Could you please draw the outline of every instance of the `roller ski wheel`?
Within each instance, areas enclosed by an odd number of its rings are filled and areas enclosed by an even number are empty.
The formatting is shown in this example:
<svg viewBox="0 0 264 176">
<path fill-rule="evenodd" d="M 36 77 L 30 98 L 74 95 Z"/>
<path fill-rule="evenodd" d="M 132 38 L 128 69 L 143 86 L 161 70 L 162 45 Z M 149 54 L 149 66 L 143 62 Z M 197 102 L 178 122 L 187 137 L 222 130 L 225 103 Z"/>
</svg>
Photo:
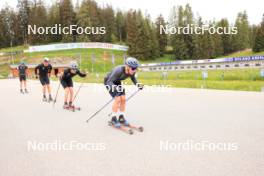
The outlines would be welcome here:
<svg viewBox="0 0 264 176">
<path fill-rule="evenodd" d="M 69 110 L 75 112 L 76 110 L 80 111 L 82 109 L 80 107 L 76 107 L 67 105 L 64 105 L 63 108 L 67 110 Z"/>
<path fill-rule="evenodd" d="M 73 106 L 71 107 L 75 110 L 81 111 L 81 109 L 82 108 Z"/>
<path fill-rule="evenodd" d="M 134 133 L 132 129 L 128 128 L 125 127 L 121 125 L 118 127 L 114 124 L 112 123 L 114 122 L 108 121 L 108 125 L 116 129 L 124 132 L 128 134 L 133 135 L 133 133 Z"/>
<path fill-rule="evenodd" d="M 75 108 L 74 110 L 71 106 L 67 105 L 68 106 L 63 106 L 63 109 L 68 110 L 74 112 L 75 112 Z"/>
</svg>

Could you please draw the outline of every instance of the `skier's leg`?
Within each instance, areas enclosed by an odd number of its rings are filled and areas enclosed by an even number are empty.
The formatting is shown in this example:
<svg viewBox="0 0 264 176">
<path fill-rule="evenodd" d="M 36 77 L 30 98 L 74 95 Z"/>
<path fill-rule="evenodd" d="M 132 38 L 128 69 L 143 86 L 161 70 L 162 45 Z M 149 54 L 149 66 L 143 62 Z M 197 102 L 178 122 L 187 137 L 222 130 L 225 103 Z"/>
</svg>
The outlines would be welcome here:
<svg viewBox="0 0 264 176">
<path fill-rule="evenodd" d="M 126 99 L 125 95 L 121 95 L 123 96 L 120 96 L 120 112 L 125 112 L 125 107 L 126 109 L 125 105 L 126 107 Z"/>
<path fill-rule="evenodd" d="M 112 118 L 111 120 L 113 124 L 117 127 L 120 127 L 120 125 L 117 119 L 117 113 L 120 106 L 121 99 L 120 96 L 116 96 L 114 99 L 114 101 L 112 107 L 112 112 L 111 116 Z"/>
<path fill-rule="evenodd" d="M 48 84 L 46 85 L 49 95 L 51 95 L 51 91 L 50 84 Z"/>
<path fill-rule="evenodd" d="M 46 84 L 45 86 L 44 84 L 42 89 L 44 90 L 42 90 L 43 94 L 43 98 L 46 98 Z"/>
<path fill-rule="evenodd" d="M 69 88 L 67 87 L 66 86 L 65 91 L 64 102 L 64 106 L 67 106 L 68 104 Z"/>
<path fill-rule="evenodd" d="M 23 86 L 22 88 L 23 84 L 22 86 L 22 81 L 20 77 L 20 92 L 23 93 Z"/>
<path fill-rule="evenodd" d="M 53 101 L 53 99 L 51 93 L 51 89 L 50 84 L 48 84 L 46 85 L 49 95 L 49 101 Z"/>
<path fill-rule="evenodd" d="M 126 103 L 126 99 L 125 95 L 121 95 L 123 96 L 120 96 L 121 101 L 120 104 L 120 110 L 119 119 L 118 119 L 120 123 L 124 124 L 125 125 L 129 125 L 128 121 L 125 119 L 125 115 Z"/>
<path fill-rule="evenodd" d="M 24 89 L 26 93 L 28 93 L 27 88 L 27 84 L 26 80 L 23 81 L 24 85 Z"/>
<path fill-rule="evenodd" d="M 121 101 L 121 97 L 119 96 L 118 96 L 114 98 L 114 101 L 112 107 L 112 112 L 113 112 L 117 113 L 120 106 Z"/>
<path fill-rule="evenodd" d="M 27 89 L 27 85 L 26 80 L 23 81 L 24 85 L 24 89 Z"/>
<path fill-rule="evenodd" d="M 73 87 L 69 87 L 69 106 L 72 106 L 73 96 L 74 91 L 73 93 Z"/>
</svg>

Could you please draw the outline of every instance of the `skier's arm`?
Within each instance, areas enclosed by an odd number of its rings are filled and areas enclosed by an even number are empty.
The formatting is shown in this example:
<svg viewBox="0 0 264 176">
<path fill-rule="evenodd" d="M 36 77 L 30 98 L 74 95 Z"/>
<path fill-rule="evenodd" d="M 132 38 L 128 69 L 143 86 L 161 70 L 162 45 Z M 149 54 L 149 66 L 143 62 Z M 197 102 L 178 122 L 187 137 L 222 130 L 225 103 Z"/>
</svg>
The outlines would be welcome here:
<svg viewBox="0 0 264 176">
<path fill-rule="evenodd" d="M 131 76 L 131 80 L 134 84 L 135 85 L 139 84 L 138 83 L 137 78 L 136 80 L 135 74 Z"/>
<path fill-rule="evenodd" d="M 78 70 L 77 69 L 77 74 L 81 77 L 86 77 L 87 74 L 85 73 L 83 73 Z"/>
<path fill-rule="evenodd" d="M 48 71 L 48 76 L 50 77 L 51 76 L 52 66 L 50 64 L 50 67 Z"/>
<path fill-rule="evenodd" d="M 135 76 L 135 74 L 131 76 L 131 79 L 135 86 L 136 85 L 141 91 L 143 89 L 144 85 L 143 84 L 138 82 Z"/>
<path fill-rule="evenodd" d="M 29 76 L 28 67 L 26 65 L 26 76 L 28 79 Z"/>
<path fill-rule="evenodd" d="M 38 75 L 38 71 L 40 66 L 39 64 L 36 68 L 35 66 L 35 75 L 37 76 Z"/>
<path fill-rule="evenodd" d="M 65 71 L 61 72 L 60 77 L 60 79 L 65 79 L 67 77 L 67 73 L 70 71 L 68 69 L 64 69 L 64 70 Z"/>
</svg>

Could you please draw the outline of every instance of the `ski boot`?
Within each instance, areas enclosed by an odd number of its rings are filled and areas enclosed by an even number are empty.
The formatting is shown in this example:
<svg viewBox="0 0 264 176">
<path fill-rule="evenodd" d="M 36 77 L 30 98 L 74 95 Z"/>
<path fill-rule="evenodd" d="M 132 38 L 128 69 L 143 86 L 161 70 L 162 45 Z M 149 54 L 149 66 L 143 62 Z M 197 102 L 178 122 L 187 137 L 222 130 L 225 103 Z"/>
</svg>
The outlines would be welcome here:
<svg viewBox="0 0 264 176">
<path fill-rule="evenodd" d="M 63 108 L 64 109 L 68 109 L 69 107 L 68 103 L 64 103 Z"/>
<path fill-rule="evenodd" d="M 29 93 L 27 89 L 24 90 L 25 93 Z"/>
<path fill-rule="evenodd" d="M 43 102 L 47 102 L 48 101 L 45 95 L 44 95 L 42 100 Z"/>
<path fill-rule="evenodd" d="M 51 95 L 49 95 L 49 100 L 47 101 L 52 102 L 53 100 L 53 99 Z"/>
<path fill-rule="evenodd" d="M 110 122 L 111 122 L 114 127 L 119 128 L 121 127 L 121 125 L 117 119 L 116 116 L 113 116 Z"/>
<path fill-rule="evenodd" d="M 23 90 L 21 89 L 20 88 L 20 93 L 23 94 L 24 94 Z"/>
<path fill-rule="evenodd" d="M 121 124 L 125 126 L 129 126 L 129 122 L 124 118 L 124 115 L 120 115 L 118 120 L 120 124 Z"/>
</svg>

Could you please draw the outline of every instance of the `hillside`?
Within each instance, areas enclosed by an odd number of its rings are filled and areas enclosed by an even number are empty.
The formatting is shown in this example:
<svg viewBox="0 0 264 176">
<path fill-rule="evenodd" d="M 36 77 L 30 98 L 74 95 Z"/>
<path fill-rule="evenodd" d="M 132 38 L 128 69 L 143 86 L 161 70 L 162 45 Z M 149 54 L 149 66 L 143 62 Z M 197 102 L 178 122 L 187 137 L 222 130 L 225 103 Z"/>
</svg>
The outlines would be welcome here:
<svg viewBox="0 0 264 176">
<path fill-rule="evenodd" d="M 201 71 L 185 71 L 169 72 L 166 79 L 163 78 L 160 72 L 140 72 L 138 75 L 139 79 L 146 84 L 151 85 L 169 85 L 175 87 L 198 88 L 220 89 L 229 90 L 261 91 L 264 87 L 264 78 L 260 77 L 260 69 L 244 69 L 238 70 L 212 70 L 208 71 L 209 78 L 205 81 L 201 79 Z M 46 52 L 26 53 L 15 55 L 13 57 L 14 63 L 18 63 L 22 60 L 24 60 L 28 63 L 40 63 L 43 57 L 50 57 L 53 63 L 68 63 L 72 60 L 77 60 L 80 64 L 81 69 L 90 72 L 90 76 L 84 79 L 76 77 L 75 80 L 81 82 L 92 82 L 101 83 L 104 75 L 116 65 L 123 64 L 125 52 L 113 50 L 95 49 L 73 49 L 69 50 Z M 257 55 L 264 55 L 264 52 L 254 53 L 250 50 L 246 50 L 244 51 L 238 52 L 222 57 L 235 57 Z M 149 61 L 141 61 L 141 63 L 158 62 L 166 62 L 173 61 L 173 55 L 165 55 L 164 57 Z M 9 64 L 0 65 L 0 78 L 6 78 L 9 73 Z M 7 60 L 12 63 L 12 56 L 0 56 L 0 62 L 6 62 Z M 12 51 L 16 51 L 27 48 L 26 47 L 18 47 L 12 48 Z M 0 49 L 0 52 L 11 52 L 10 48 Z M 112 63 L 112 55 L 115 55 L 115 64 Z M 92 62 L 91 56 L 94 56 L 95 60 Z M 131 83 L 128 79 L 127 83 Z"/>
</svg>

